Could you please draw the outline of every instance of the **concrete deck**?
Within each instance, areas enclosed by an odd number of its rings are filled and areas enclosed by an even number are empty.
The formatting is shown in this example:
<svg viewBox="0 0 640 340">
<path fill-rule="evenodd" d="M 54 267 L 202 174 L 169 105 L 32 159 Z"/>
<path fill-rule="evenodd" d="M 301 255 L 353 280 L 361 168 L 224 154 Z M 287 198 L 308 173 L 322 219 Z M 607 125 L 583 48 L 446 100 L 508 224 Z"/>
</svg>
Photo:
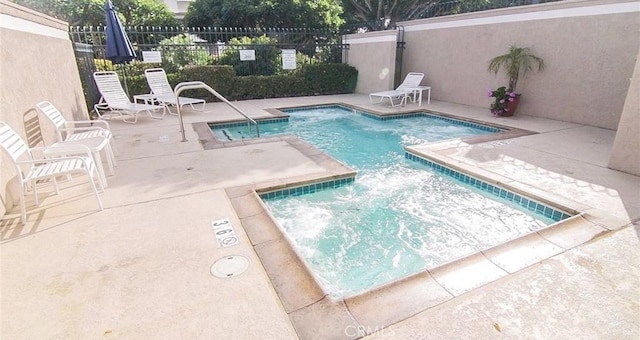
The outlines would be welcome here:
<svg viewBox="0 0 640 340">
<path fill-rule="evenodd" d="M 413 339 L 450 338 L 640 338 L 640 178 L 606 168 L 615 131 L 526 116 L 495 118 L 487 110 L 433 101 L 421 109 L 532 131 L 536 134 L 475 144 L 457 140 L 415 147 L 413 151 L 551 201 L 562 203 L 582 213 L 569 224 L 543 232 L 465 260 L 463 272 L 448 267 L 422 273 L 398 285 L 391 285 L 365 295 L 336 302 L 328 300 L 314 283 L 289 273 L 304 270 L 304 265 L 294 260 L 280 236 L 267 227 L 268 220 L 252 189 L 281 187 L 293 182 L 349 176 L 351 170 L 295 138 L 279 138 L 205 148 L 192 124 L 237 119 L 238 115 L 222 103 L 209 103 L 205 112 L 185 111 L 186 142 L 181 141 L 177 116 L 154 120 L 142 116 L 135 125 L 111 121 L 120 151 L 115 175 L 108 177 L 109 186 L 101 196 L 106 209 L 100 212 L 87 186 L 69 182 L 59 195 L 50 195 L 38 208 L 31 206 L 27 226 L 20 225 L 17 206 L 0 221 L 0 322 L 2 339 L 78 338 L 159 339 L 315 339 L 332 338 Z M 388 113 L 420 109 L 414 103 L 397 109 L 370 104 L 365 94 L 243 101 L 235 104 L 254 118 L 271 116 L 265 109 L 329 103 L 345 103 Z M 246 273 L 222 280 L 209 273 L 213 262 L 231 255 L 245 256 L 250 262 Z M 210 222 L 228 217 L 241 243 L 227 248 L 218 247 Z"/>
</svg>

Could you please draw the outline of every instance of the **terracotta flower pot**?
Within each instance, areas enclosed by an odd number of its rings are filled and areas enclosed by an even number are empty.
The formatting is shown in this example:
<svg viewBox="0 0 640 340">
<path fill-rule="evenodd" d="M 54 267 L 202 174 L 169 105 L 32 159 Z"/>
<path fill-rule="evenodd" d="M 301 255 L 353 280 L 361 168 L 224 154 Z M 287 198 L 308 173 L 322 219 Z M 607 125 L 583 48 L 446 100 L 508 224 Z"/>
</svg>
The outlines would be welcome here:
<svg viewBox="0 0 640 340">
<path fill-rule="evenodd" d="M 520 100 L 521 94 L 516 94 L 516 95 L 513 101 L 511 101 L 507 102 L 506 110 L 497 115 L 506 117 L 513 116 L 515 113 Z"/>
</svg>

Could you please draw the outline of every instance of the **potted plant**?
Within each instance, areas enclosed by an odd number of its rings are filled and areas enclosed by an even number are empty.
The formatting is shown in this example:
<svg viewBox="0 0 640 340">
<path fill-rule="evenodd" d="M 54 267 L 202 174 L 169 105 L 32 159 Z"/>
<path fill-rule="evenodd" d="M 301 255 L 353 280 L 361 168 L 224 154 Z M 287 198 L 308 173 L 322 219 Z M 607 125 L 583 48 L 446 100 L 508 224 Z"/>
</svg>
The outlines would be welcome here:
<svg viewBox="0 0 640 340">
<path fill-rule="evenodd" d="M 494 101 L 491 105 L 491 110 L 494 115 L 505 116 L 512 116 L 515 112 L 518 103 L 521 95 L 515 92 L 518 80 L 520 76 L 524 77 L 528 73 L 535 70 L 542 71 L 545 66 L 543 59 L 532 54 L 529 48 L 524 48 L 511 45 L 509 49 L 508 53 L 492 58 L 488 67 L 489 72 L 497 74 L 503 67 L 509 79 L 509 83 L 508 87 L 501 87 L 494 91 L 489 91 L 489 97 L 495 97 Z"/>
</svg>

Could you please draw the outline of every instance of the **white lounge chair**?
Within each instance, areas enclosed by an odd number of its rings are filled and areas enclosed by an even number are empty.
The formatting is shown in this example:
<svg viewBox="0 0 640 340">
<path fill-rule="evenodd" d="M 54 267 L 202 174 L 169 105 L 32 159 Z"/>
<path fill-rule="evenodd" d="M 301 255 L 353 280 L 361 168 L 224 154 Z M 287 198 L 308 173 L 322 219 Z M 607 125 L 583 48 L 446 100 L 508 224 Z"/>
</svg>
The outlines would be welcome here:
<svg viewBox="0 0 640 340">
<path fill-rule="evenodd" d="M 424 77 L 424 73 L 409 72 L 401 84 L 394 90 L 385 91 L 377 92 L 369 94 L 371 103 L 374 103 L 373 97 L 380 97 L 379 101 L 376 103 L 382 103 L 385 98 L 389 99 L 391 106 L 398 106 L 394 104 L 394 100 L 400 99 L 400 103 L 397 105 L 404 105 L 408 97 L 412 95 L 415 88 L 419 86 Z"/>
<path fill-rule="evenodd" d="M 202 104 L 202 107 L 200 111 L 204 111 L 206 101 L 202 99 L 184 97 L 180 96 L 176 102 L 175 93 L 168 81 L 165 71 L 161 68 L 145 69 L 145 76 L 154 99 L 167 105 L 167 107 L 172 106 L 177 106 L 179 103 L 181 110 L 184 105 L 190 105 L 192 109 L 196 110 L 193 104 Z M 168 113 L 172 113 L 170 109 Z"/>
<path fill-rule="evenodd" d="M 58 142 L 51 146 L 56 146 L 74 144 L 81 144 L 87 146 L 91 151 L 93 155 L 99 171 L 103 185 L 107 186 L 106 178 L 100 153 L 104 151 L 111 175 L 114 173 L 115 157 L 111 146 L 113 139 L 108 123 L 102 120 L 84 121 L 66 121 L 58 109 L 49 102 L 44 101 L 36 104 L 37 111 L 41 113 L 53 123 L 56 129 Z M 101 126 L 88 126 L 88 124 L 95 124 Z"/>
<path fill-rule="evenodd" d="M 0 121 L 0 147 L 6 152 L 13 162 L 18 175 L 20 190 L 21 220 L 22 224 L 26 223 L 25 190 L 29 184 L 34 193 L 35 204 L 39 206 L 37 187 L 47 180 L 52 180 L 57 195 L 59 192 L 56 177 L 81 173 L 86 174 L 93 190 L 100 209 L 104 210 L 95 182 L 97 178 L 100 185 L 100 191 L 104 190 L 102 183 L 99 179 L 98 171 L 88 148 L 83 145 L 68 145 L 64 147 L 51 147 L 29 148 L 21 137 L 5 123 Z M 76 156 L 37 158 L 36 154 L 50 152 L 56 154 L 72 154 Z"/>
<path fill-rule="evenodd" d="M 131 102 L 124 90 L 116 73 L 112 71 L 103 71 L 101 72 L 94 72 L 93 77 L 97 87 L 102 96 L 101 101 L 93 106 L 100 118 L 105 118 L 100 111 L 109 111 L 112 115 L 116 114 L 122 117 L 124 122 L 131 123 L 137 123 L 138 114 L 145 111 L 151 118 L 158 119 L 162 119 L 166 113 L 166 105 L 158 105 L 144 104 Z M 162 110 L 162 117 L 155 117 L 152 112 Z M 128 121 L 126 116 L 134 116 L 134 121 Z"/>
</svg>

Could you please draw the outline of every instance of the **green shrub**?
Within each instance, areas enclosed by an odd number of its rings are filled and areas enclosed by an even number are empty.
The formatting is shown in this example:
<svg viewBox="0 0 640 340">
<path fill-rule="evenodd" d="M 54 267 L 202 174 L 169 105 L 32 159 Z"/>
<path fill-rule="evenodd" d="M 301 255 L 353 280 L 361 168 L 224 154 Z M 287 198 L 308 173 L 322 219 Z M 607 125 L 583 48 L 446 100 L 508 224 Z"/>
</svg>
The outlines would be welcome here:
<svg viewBox="0 0 640 340">
<path fill-rule="evenodd" d="M 131 76 L 127 75 L 127 79 L 126 86 L 128 89 L 129 97 L 132 99 L 134 95 L 145 94 L 150 93 L 150 88 L 149 90 L 148 84 L 144 75 L 133 75 Z M 122 80 L 122 76 L 119 72 L 119 76 L 121 79 L 121 83 L 124 88 L 125 84 Z"/>
<path fill-rule="evenodd" d="M 187 66 L 181 72 L 166 73 L 170 84 L 174 89 L 178 83 L 190 81 L 202 81 L 229 100 L 239 100 L 286 97 L 347 93 L 353 92 L 357 78 L 357 70 L 351 66 L 340 64 L 315 64 L 313 65 L 304 65 L 299 71 L 286 74 L 266 76 L 236 76 L 232 66 L 224 65 Z M 130 96 L 148 93 L 150 92 L 144 74 L 127 74 L 127 84 Z M 184 96 L 204 99 L 210 102 L 220 100 L 205 89 L 201 90 L 188 90 L 180 94 Z M 117 72 L 121 78 L 122 72 Z"/>
<path fill-rule="evenodd" d="M 278 67 L 278 58 L 280 55 L 280 50 L 275 45 L 276 41 L 264 35 L 257 37 L 243 37 L 231 39 L 219 58 L 218 63 L 224 65 L 232 65 L 235 71 L 237 76 L 258 75 L 271 75 L 275 74 Z M 250 49 L 255 51 L 255 61 L 240 61 L 240 50 Z"/>
<path fill-rule="evenodd" d="M 314 94 L 329 94 L 352 93 L 354 90 L 356 85 L 358 72 L 354 67 L 344 64 L 312 64 L 303 66 L 302 72 L 303 76 L 308 83 L 310 88 Z"/>
<path fill-rule="evenodd" d="M 234 70 L 232 66 L 224 65 L 208 65 L 204 66 L 190 66 L 183 68 L 181 76 L 182 81 L 202 81 L 226 98 L 228 98 L 232 91 L 234 79 L 236 78 Z M 187 91 L 189 97 L 201 98 L 210 101 L 219 101 L 215 96 L 208 91 L 203 89 L 204 90 L 191 90 Z"/>
<path fill-rule="evenodd" d="M 189 65 L 206 65 L 211 63 L 211 58 L 209 54 L 202 46 L 198 46 L 194 40 L 197 36 L 185 34 L 180 34 L 167 39 L 162 40 L 159 44 L 160 46 L 154 50 L 162 51 L 162 66 L 166 72 L 173 72 L 178 71 Z"/>
<path fill-rule="evenodd" d="M 300 75 L 273 75 L 271 76 L 253 76 L 235 77 L 233 85 L 233 90 L 230 96 L 230 100 L 273 98 L 297 96 L 302 96 L 311 94 L 305 81 Z"/>
</svg>

